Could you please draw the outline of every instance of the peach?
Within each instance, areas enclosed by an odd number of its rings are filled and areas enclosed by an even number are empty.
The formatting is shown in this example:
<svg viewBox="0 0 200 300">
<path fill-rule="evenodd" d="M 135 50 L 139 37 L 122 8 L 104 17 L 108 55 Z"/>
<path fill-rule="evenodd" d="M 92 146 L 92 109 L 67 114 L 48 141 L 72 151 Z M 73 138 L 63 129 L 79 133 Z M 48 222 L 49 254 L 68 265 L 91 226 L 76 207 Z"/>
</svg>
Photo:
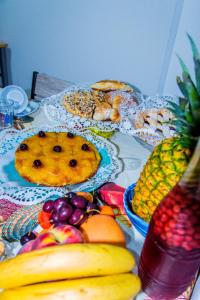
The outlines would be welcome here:
<svg viewBox="0 0 200 300">
<path fill-rule="evenodd" d="M 82 243 L 83 241 L 83 237 L 81 233 L 78 229 L 73 226 L 69 225 L 62 225 L 55 227 L 48 231 L 52 233 L 53 233 L 55 237 L 59 244 L 60 243 L 64 244 L 71 243 Z"/>
<path fill-rule="evenodd" d="M 84 242 L 83 237 L 80 231 L 74 227 L 70 225 L 61 225 L 57 227 L 55 227 L 46 232 L 39 235 L 34 242 L 32 246 L 32 250 L 40 249 L 46 247 L 58 245 L 62 244 L 75 243 L 80 243 Z"/>
<path fill-rule="evenodd" d="M 46 233 L 41 234 L 35 239 L 33 244 L 32 245 L 32 249 L 30 250 L 34 250 L 43 248 L 57 245 L 58 244 L 53 233 L 48 232 L 44 232 Z"/>
</svg>

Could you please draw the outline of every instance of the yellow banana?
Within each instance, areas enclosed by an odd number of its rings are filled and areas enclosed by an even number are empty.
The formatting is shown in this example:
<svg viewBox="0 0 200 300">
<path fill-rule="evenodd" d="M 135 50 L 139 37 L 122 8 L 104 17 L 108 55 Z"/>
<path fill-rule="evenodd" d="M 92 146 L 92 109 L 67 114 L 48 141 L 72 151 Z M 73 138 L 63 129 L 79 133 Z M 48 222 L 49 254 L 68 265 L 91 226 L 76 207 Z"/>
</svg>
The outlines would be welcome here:
<svg viewBox="0 0 200 300">
<path fill-rule="evenodd" d="M 139 292 L 140 288 L 140 282 L 139 277 L 130 273 L 125 274 L 121 274 L 108 276 L 79 279 L 47 283 L 32 285 L 24 287 L 17 288 L 10 290 L 6 290 L 0 294 L 0 300 L 68 300 L 127 300 L 131 299 Z"/>
<path fill-rule="evenodd" d="M 10 288 L 41 282 L 52 280 L 70 279 L 77 278 L 97 276 L 125 273 L 131 271 L 135 263 L 133 255 L 126 249 L 122 247 L 105 244 L 69 244 L 67 245 L 63 245 L 50 247 L 18 255 L 14 258 L 1 262 L 0 263 L 0 288 Z"/>
</svg>

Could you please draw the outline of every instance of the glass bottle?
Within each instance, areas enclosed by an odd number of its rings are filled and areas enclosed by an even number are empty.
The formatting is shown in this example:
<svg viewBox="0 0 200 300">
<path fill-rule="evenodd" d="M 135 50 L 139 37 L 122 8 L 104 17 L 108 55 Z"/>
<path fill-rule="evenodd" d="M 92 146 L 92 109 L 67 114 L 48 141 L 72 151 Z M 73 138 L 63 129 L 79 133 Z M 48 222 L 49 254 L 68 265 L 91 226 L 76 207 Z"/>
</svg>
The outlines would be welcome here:
<svg viewBox="0 0 200 300">
<path fill-rule="evenodd" d="M 2 99 L 0 97 L 0 132 L 3 129 L 5 129 L 13 126 L 13 117 L 14 111 L 13 102 L 12 100 Z"/>
<path fill-rule="evenodd" d="M 151 220 L 148 233 L 141 253 L 139 265 L 139 274 L 141 278 L 144 291 L 152 298 L 158 300 L 166 299 L 170 300 L 174 299 L 184 292 L 194 279 L 200 266 L 200 138 L 190 163 L 185 173 L 178 184 L 174 187 L 158 206 Z"/>
</svg>

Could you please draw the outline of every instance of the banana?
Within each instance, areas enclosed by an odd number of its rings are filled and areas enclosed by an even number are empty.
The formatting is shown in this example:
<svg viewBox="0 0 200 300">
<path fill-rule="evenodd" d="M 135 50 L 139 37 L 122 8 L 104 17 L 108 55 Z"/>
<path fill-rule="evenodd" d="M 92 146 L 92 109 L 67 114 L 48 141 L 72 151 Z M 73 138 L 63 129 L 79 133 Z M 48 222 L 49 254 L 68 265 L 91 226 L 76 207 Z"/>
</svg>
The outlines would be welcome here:
<svg viewBox="0 0 200 300">
<path fill-rule="evenodd" d="M 44 248 L 27 253 L 21 254 L 13 258 L 0 262 L 0 288 L 11 288 L 42 282 L 65 279 L 81 278 L 85 277 L 100 276 L 115 274 L 126 273 L 131 271 L 135 264 L 134 256 L 126 249 L 122 247 L 105 244 L 68 244 L 66 245 L 62 245 Z"/>
<path fill-rule="evenodd" d="M 98 277 L 70 280 L 55 282 L 32 285 L 24 287 L 17 288 L 10 290 L 6 290 L 0 294 L 0 300 L 57 300 L 128 300 L 133 298 L 139 291 L 141 286 L 140 282 L 139 277 L 130 273 L 125 273 L 127 274 L 122 274 Z"/>
</svg>

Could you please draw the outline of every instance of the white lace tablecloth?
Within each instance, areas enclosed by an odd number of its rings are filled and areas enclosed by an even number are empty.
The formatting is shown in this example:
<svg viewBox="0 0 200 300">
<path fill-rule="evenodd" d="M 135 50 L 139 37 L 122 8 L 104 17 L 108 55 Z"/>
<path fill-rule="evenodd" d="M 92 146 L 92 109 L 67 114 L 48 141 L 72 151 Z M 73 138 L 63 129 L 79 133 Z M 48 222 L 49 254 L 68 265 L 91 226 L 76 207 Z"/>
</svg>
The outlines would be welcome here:
<svg viewBox="0 0 200 300">
<path fill-rule="evenodd" d="M 133 137 L 117 132 L 111 139 L 114 144 L 118 146 L 119 150 L 119 157 L 123 159 L 124 163 L 124 168 L 115 181 L 115 183 L 126 188 L 133 183 L 137 181 L 141 170 L 147 159 L 150 153 L 150 151 L 137 142 Z M 32 115 L 34 117 L 34 121 L 31 123 L 27 123 L 25 127 L 34 126 L 39 126 L 43 125 L 50 126 L 59 125 L 57 122 L 51 121 L 46 117 L 42 107 L 38 112 Z M 132 238 L 133 236 L 132 242 L 127 246 L 135 251 L 136 257 L 136 261 L 140 254 L 144 241 L 144 239 L 140 233 L 134 228 L 132 228 Z M 200 278 L 192 295 L 191 300 L 200 300 Z M 142 293 L 137 296 L 136 300 L 144 300 L 149 298 Z"/>
</svg>

